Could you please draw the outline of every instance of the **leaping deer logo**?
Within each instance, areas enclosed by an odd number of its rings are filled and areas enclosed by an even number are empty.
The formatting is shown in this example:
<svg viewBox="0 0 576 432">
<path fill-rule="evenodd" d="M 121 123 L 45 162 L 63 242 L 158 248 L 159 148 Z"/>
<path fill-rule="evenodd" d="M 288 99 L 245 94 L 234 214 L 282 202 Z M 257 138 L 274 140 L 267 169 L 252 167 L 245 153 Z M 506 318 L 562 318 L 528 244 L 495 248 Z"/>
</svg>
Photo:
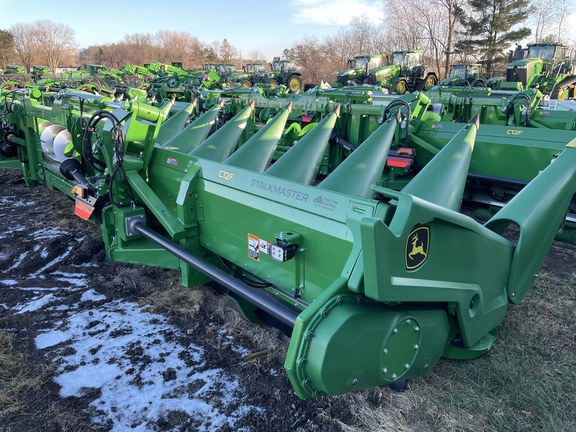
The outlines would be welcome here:
<svg viewBox="0 0 576 432">
<path fill-rule="evenodd" d="M 414 270 L 424 263 L 427 257 L 429 240 L 429 227 L 421 227 L 412 231 L 408 237 L 406 243 L 405 257 L 406 259 L 406 268 L 409 270 Z"/>
<path fill-rule="evenodd" d="M 420 245 L 418 245 L 417 244 L 419 238 L 417 233 L 412 236 L 412 249 L 409 253 L 408 255 L 410 259 L 414 259 L 414 255 L 421 254 L 426 258 L 427 254 L 423 247 L 424 245 L 421 241 Z"/>
</svg>

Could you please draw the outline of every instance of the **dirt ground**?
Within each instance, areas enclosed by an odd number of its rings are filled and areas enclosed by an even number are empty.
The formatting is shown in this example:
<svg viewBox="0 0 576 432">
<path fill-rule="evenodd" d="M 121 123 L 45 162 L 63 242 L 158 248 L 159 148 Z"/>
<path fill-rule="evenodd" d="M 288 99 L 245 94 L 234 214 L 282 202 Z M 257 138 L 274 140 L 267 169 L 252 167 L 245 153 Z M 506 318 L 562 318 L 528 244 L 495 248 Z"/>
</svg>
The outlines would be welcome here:
<svg viewBox="0 0 576 432">
<path fill-rule="evenodd" d="M 146 310 L 161 314 L 177 329 L 170 337 L 185 346 L 193 344 L 201 346 L 205 354 L 203 367 L 221 370 L 238 382 L 242 397 L 229 407 L 223 406 L 227 389 L 221 389 L 212 395 L 212 406 L 228 414 L 241 403 L 251 407 L 245 414 L 238 416 L 233 426 L 226 423 L 218 427 L 203 423 L 197 414 L 176 410 L 132 426 L 133 430 L 151 431 L 198 430 L 291 431 L 363 431 L 360 411 L 355 405 L 358 401 L 385 411 L 390 402 L 390 412 L 397 416 L 397 425 L 392 429 L 397 431 L 430 430 L 417 419 L 409 426 L 401 416 L 409 410 L 395 407 L 395 392 L 387 388 L 350 395 L 303 401 L 295 396 L 282 367 L 289 338 L 276 329 L 248 323 L 223 304 L 223 297 L 208 287 L 183 288 L 177 273 L 169 270 L 109 262 L 106 258 L 99 228 L 73 215 L 73 202 L 60 193 L 43 187 L 26 188 L 17 171 L 0 169 L 0 330 L 13 335 L 13 349 L 25 359 L 25 375 L 42 377 L 35 389 L 22 395 L 22 408 L 0 417 L 0 431 L 95 431 L 122 430 L 111 420 L 95 421 L 106 416 L 98 416 L 91 403 L 103 396 L 99 390 L 86 391 L 80 396 L 61 396 L 61 387 L 55 380 L 64 352 L 53 358 L 50 350 L 38 349 L 36 338 L 47 328 L 65 319 L 72 308 L 91 308 L 90 312 L 107 307 L 114 301 L 137 302 Z M 573 275 L 574 246 L 554 246 L 547 260 L 546 267 L 559 273 L 567 271 Z M 29 304 L 37 295 L 40 288 L 60 298 L 58 306 L 32 308 L 28 313 L 13 313 L 21 305 Z M 86 283 L 76 290 L 69 291 L 62 288 L 62 275 L 77 274 L 80 267 Z M 134 370 L 139 370 L 149 359 L 133 350 L 129 356 Z M 80 297 L 90 288 L 107 300 L 83 302 Z M 223 343 L 221 328 L 235 343 Z M 126 330 L 109 328 L 112 338 Z M 247 361 L 246 352 L 258 354 Z M 168 370 L 163 380 L 174 379 Z M 234 344 L 244 348 L 240 354 Z M 183 391 L 192 391 L 190 383 Z"/>
<path fill-rule="evenodd" d="M 61 397 L 59 387 L 50 377 L 55 375 L 54 360 L 43 350 L 36 349 L 35 339 L 41 330 L 66 317 L 66 308 L 43 308 L 14 315 L 13 308 L 31 301 L 38 288 L 53 290 L 61 295 L 62 306 L 77 304 L 82 291 L 61 292 L 63 274 L 76 274 L 80 265 L 88 286 L 106 297 L 106 302 L 86 307 L 106 307 L 111 300 L 136 301 L 150 310 L 164 314 L 180 332 L 175 337 L 185 346 L 188 342 L 201 345 L 210 368 L 220 368 L 238 380 L 251 406 L 266 408 L 237 419 L 232 430 L 225 426 L 222 430 L 278 431 L 287 430 L 339 430 L 354 420 L 345 399 L 322 399 L 306 402 L 293 395 L 289 382 L 283 371 L 283 362 L 288 340 L 279 330 L 246 322 L 236 313 L 223 305 L 223 297 L 208 287 L 183 288 L 177 273 L 169 270 L 109 262 L 106 258 L 99 228 L 74 216 L 73 202 L 57 191 L 51 191 L 45 187 L 26 188 L 17 171 L 0 169 L 0 236 L 0 286 L 0 329 L 14 334 L 14 350 L 25 355 L 29 374 L 47 377 L 39 388 L 25 396 L 25 409 L 0 419 L 0 431 L 112 430 L 114 425 L 94 423 L 89 403 L 99 396 L 98 392 L 88 392 L 80 397 Z M 166 431 L 179 430 L 205 430 L 194 427 L 195 419 L 181 411 L 141 426 L 145 430 Z M 222 344 L 214 329 L 224 326 L 238 344 L 253 353 L 265 352 L 252 360 L 245 361 L 233 351 L 233 344 Z M 136 369 L 139 361 L 147 360 L 135 354 L 132 358 Z M 13 289 L 12 282 L 17 281 L 19 289 Z M 34 231 L 46 234 L 32 236 Z M 338 413 L 336 418 L 326 413 Z"/>
</svg>

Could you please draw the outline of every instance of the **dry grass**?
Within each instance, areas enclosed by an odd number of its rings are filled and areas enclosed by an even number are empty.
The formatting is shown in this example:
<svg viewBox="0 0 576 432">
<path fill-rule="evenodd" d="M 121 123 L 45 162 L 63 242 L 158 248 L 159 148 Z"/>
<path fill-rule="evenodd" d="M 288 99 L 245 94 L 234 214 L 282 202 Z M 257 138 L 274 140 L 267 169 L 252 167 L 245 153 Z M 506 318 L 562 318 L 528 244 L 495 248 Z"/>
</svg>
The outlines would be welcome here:
<svg viewBox="0 0 576 432">
<path fill-rule="evenodd" d="M 576 314 L 576 276 L 563 279 L 550 272 L 543 271 L 532 290 L 520 305 L 510 307 L 499 333 L 499 338 L 490 352 L 481 358 L 468 361 L 442 360 L 431 373 L 408 383 L 408 391 L 396 392 L 386 387 L 376 388 L 332 398 L 323 398 L 317 415 L 347 431 L 398 432 L 429 431 L 487 432 L 544 431 L 542 432 L 576 431 L 576 338 L 574 330 L 574 318 Z M 253 352 L 261 354 L 243 361 L 242 368 L 246 373 L 256 373 L 273 365 L 281 365 L 286 354 L 288 339 L 272 328 L 248 322 L 237 312 L 224 305 L 222 298 L 203 286 L 191 289 L 177 289 L 156 293 L 144 299 L 154 310 L 186 318 L 203 317 L 215 325 L 205 332 L 215 349 L 219 349 L 218 333 L 222 328 L 240 344 L 247 341 Z M 343 415 L 342 406 L 350 407 L 352 417 Z M 281 403 L 286 396 L 279 390 L 276 403 Z"/>
<path fill-rule="evenodd" d="M 27 402 L 31 395 L 38 392 L 44 377 L 36 375 L 27 369 L 25 356 L 14 351 L 12 345 L 13 339 L 13 335 L 5 332 L 0 332 L 0 419 L 9 415 L 26 413 L 29 408 Z"/>
<path fill-rule="evenodd" d="M 108 430 L 106 426 L 92 424 L 88 419 L 88 415 L 76 409 L 72 409 L 59 401 L 49 402 L 52 396 L 48 385 L 51 381 L 53 374 L 52 366 L 36 363 L 24 354 L 13 349 L 14 335 L 1 331 L 0 336 L 0 428 L 4 431 L 58 431 L 62 432 L 95 431 L 93 432 Z"/>
<path fill-rule="evenodd" d="M 576 314 L 576 277 L 568 280 L 558 278 L 554 274 L 543 272 L 532 290 L 520 305 L 511 307 L 501 328 L 498 341 L 489 353 L 480 358 L 468 361 L 442 360 L 429 375 L 410 381 L 408 391 L 397 393 L 383 387 L 345 396 L 356 410 L 355 424 L 343 426 L 348 431 L 471 431 L 501 432 L 506 431 L 570 432 L 576 430 L 576 338 L 574 330 L 574 318 Z"/>
</svg>

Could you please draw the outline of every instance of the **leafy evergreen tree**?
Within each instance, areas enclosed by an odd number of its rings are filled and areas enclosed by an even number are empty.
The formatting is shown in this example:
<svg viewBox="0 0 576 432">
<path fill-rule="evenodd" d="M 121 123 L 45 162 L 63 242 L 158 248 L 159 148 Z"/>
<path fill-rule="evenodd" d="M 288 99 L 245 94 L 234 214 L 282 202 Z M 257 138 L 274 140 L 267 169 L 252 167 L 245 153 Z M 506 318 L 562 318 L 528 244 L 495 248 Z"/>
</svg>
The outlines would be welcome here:
<svg viewBox="0 0 576 432">
<path fill-rule="evenodd" d="M 486 67 L 488 73 L 493 74 L 495 64 L 506 60 L 505 52 L 510 46 L 531 34 L 531 29 L 519 26 L 526 21 L 530 13 L 531 8 L 529 0 L 468 0 L 469 14 L 460 9 L 460 22 L 467 29 L 462 40 L 455 44 L 456 51 L 473 55 L 481 60 Z"/>
<path fill-rule="evenodd" d="M 13 63 L 15 60 L 14 41 L 14 37 L 12 33 L 8 31 L 4 30 L 0 30 L 0 69 L 5 69 L 7 65 Z"/>
</svg>

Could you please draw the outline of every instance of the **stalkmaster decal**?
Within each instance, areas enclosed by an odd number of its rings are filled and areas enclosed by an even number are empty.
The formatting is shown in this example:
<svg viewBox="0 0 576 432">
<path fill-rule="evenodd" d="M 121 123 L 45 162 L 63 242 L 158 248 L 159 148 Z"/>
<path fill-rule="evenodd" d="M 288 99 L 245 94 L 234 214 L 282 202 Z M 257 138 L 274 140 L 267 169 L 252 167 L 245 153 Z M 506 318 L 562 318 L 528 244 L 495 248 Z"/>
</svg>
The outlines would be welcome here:
<svg viewBox="0 0 576 432">
<path fill-rule="evenodd" d="M 425 261 L 428 255 L 429 241 L 429 227 L 419 227 L 410 233 L 407 238 L 405 252 L 405 264 L 407 270 L 414 270 L 421 266 Z"/>
</svg>

